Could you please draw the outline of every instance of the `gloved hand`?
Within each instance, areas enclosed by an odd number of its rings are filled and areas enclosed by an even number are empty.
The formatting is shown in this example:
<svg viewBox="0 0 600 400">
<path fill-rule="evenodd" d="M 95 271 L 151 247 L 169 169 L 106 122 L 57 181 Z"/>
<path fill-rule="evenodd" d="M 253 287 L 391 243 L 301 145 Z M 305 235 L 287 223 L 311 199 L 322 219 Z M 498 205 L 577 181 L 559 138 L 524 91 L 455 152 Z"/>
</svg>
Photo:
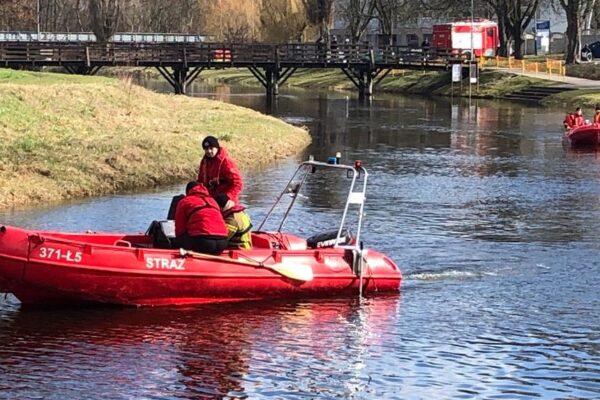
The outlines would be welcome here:
<svg viewBox="0 0 600 400">
<path fill-rule="evenodd" d="M 225 205 L 222 210 L 225 211 L 229 209 L 230 209 L 235 206 L 235 202 L 233 200 L 229 199 Z"/>
</svg>

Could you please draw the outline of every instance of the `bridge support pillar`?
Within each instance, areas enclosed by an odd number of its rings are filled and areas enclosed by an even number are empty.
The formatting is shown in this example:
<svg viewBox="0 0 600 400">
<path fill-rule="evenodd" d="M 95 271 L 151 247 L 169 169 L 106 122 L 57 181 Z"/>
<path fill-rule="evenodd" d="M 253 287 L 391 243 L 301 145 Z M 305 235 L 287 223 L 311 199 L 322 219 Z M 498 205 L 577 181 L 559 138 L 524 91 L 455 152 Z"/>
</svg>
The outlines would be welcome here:
<svg viewBox="0 0 600 400">
<path fill-rule="evenodd" d="M 175 68 L 173 72 L 174 80 L 174 86 L 175 94 L 185 94 L 187 87 L 186 77 L 187 79 L 188 69 L 186 68 Z"/>
<path fill-rule="evenodd" d="M 287 68 L 283 69 L 273 65 L 264 68 L 264 72 L 255 67 L 248 67 L 252 74 L 256 77 L 266 90 L 267 100 L 279 94 L 279 85 L 283 84 L 296 70 L 296 68 Z"/>
<path fill-rule="evenodd" d="M 341 68 L 345 75 L 352 81 L 359 91 L 359 99 L 369 98 L 373 94 L 374 88 L 384 78 L 388 75 L 391 69 L 385 69 L 381 68 L 377 69 L 367 68 L 359 68 L 355 69 L 345 68 Z M 386 71 L 380 76 L 379 76 L 382 71 Z"/>
<path fill-rule="evenodd" d="M 272 97 L 278 95 L 279 83 L 279 73 L 278 69 L 274 68 L 266 68 L 265 71 L 266 91 L 267 97 Z"/>
<path fill-rule="evenodd" d="M 193 82 L 202 71 L 204 67 L 189 68 L 184 66 L 174 66 L 170 72 L 166 67 L 156 67 L 161 74 L 171 85 L 174 89 L 175 94 L 186 94 L 187 90 L 187 86 Z"/>
<path fill-rule="evenodd" d="M 71 74 L 86 75 L 94 75 L 100 70 L 101 66 L 93 66 L 80 65 L 76 66 L 64 65 L 64 69 Z"/>
<path fill-rule="evenodd" d="M 373 92 L 373 80 L 370 71 L 360 71 L 359 90 L 359 99 L 363 99 L 372 96 Z"/>
</svg>

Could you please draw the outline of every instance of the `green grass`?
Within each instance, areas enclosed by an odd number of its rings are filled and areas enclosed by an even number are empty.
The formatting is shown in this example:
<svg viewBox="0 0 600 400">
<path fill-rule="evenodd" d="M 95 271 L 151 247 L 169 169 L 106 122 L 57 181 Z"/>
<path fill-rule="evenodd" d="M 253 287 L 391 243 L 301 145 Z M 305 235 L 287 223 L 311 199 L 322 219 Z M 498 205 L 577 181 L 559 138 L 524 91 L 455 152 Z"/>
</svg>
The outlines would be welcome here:
<svg viewBox="0 0 600 400">
<path fill-rule="evenodd" d="M 51 202 L 72 198 L 133 190 L 193 179 L 201 155 L 200 142 L 208 133 L 220 137 L 242 169 L 252 168 L 294 153 L 308 144 L 309 138 L 305 130 L 251 110 L 211 100 L 155 93 L 132 84 L 130 80 L 121 81 L 108 78 L 0 70 L 0 155 L 3 161 L 0 165 L 0 207 Z"/>
<path fill-rule="evenodd" d="M 47 72 L 41 72 L 21 71 L 9 69 L 0 69 L 0 84 L 8 83 L 12 84 L 29 85 L 45 85 L 68 84 L 96 84 L 102 82 L 108 85 L 117 85 L 119 81 L 105 77 L 99 77 L 79 75 L 60 74 Z"/>
<path fill-rule="evenodd" d="M 600 65 L 594 62 L 590 62 L 588 63 L 584 63 L 571 65 L 567 65 L 566 70 L 566 75 L 576 77 L 587 79 L 598 80 L 600 81 Z"/>
<path fill-rule="evenodd" d="M 462 91 L 460 83 L 450 83 L 451 76 L 449 72 L 427 71 L 403 71 L 397 70 L 383 79 L 375 89 L 375 91 L 397 93 L 432 94 L 451 96 L 468 95 L 468 79 L 463 80 Z M 480 77 L 479 87 L 473 86 L 473 95 L 481 97 L 497 98 L 520 90 L 532 85 L 550 85 L 555 84 L 550 81 L 501 72 L 484 70 Z M 356 90 L 351 81 L 339 70 L 330 69 L 310 70 L 304 70 L 296 71 L 286 83 L 287 86 L 300 87 L 309 89 L 313 88 L 328 89 Z M 249 71 L 241 70 L 211 70 L 202 72 L 201 78 L 210 82 L 221 82 L 229 84 L 258 85 L 258 81 Z"/>
<path fill-rule="evenodd" d="M 546 104 L 563 105 L 571 107 L 581 106 L 582 107 L 594 107 L 598 104 L 600 104 L 600 92 L 596 89 L 583 89 L 581 90 L 576 90 L 563 92 L 548 97 L 542 101 Z"/>
<path fill-rule="evenodd" d="M 524 55 L 524 59 L 528 61 L 532 61 L 545 62 L 547 58 L 548 59 L 557 60 L 564 60 L 565 58 L 564 54 L 560 53 L 556 54 L 536 55 Z"/>
<path fill-rule="evenodd" d="M 543 86 L 552 85 L 555 83 L 550 81 L 503 72 L 497 71 L 488 71 L 484 70 L 479 77 L 479 85 L 475 85 L 474 91 L 478 97 L 491 98 L 500 98 L 511 93 L 517 92 L 530 86 Z M 447 86 L 437 91 L 438 94 L 451 95 L 449 94 L 458 95 L 460 89 L 456 82 L 453 89 Z M 463 94 L 465 91 L 465 84 L 468 88 L 468 79 L 463 80 Z"/>
</svg>

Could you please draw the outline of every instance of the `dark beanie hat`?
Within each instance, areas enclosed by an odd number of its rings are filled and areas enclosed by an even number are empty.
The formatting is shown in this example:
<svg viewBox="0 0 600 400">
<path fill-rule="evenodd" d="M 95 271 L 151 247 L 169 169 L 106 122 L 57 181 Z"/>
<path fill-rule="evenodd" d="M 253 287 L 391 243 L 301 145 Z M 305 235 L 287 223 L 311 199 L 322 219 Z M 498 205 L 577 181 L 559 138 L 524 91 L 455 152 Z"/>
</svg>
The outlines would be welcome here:
<svg viewBox="0 0 600 400">
<path fill-rule="evenodd" d="M 198 186 L 198 182 L 196 181 L 190 181 L 186 186 L 186 194 L 190 192 L 194 187 Z"/>
<path fill-rule="evenodd" d="M 202 142 L 202 148 L 204 148 L 204 149 L 212 147 L 219 148 L 219 143 L 217 138 L 213 136 L 206 136 Z"/>
<path fill-rule="evenodd" d="M 214 196 L 215 199 L 220 208 L 222 208 L 226 205 L 229 200 L 228 196 L 224 194 L 218 194 Z"/>
</svg>

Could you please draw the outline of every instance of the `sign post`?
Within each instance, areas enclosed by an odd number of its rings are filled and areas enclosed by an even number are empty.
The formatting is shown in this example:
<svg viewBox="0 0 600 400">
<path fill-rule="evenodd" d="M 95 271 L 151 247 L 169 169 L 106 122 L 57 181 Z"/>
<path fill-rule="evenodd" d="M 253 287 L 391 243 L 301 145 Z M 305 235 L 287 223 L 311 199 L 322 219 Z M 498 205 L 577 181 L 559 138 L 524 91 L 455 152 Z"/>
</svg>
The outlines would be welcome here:
<svg viewBox="0 0 600 400">
<path fill-rule="evenodd" d="M 460 64 L 453 64 L 452 67 L 452 82 L 460 82 L 462 78 L 462 65 Z"/>
<path fill-rule="evenodd" d="M 460 90 L 462 93 L 462 64 L 452 64 L 451 77 L 451 93 L 454 94 L 454 91 L 453 86 L 455 82 L 460 82 Z"/>
<path fill-rule="evenodd" d="M 550 51 L 550 20 L 540 20 L 535 22 L 535 26 L 533 29 L 536 49 L 540 51 L 543 55 Z"/>
<path fill-rule="evenodd" d="M 477 65 L 477 61 L 472 60 L 470 63 L 469 68 L 470 83 L 473 84 L 477 83 L 478 77 Z"/>
</svg>

